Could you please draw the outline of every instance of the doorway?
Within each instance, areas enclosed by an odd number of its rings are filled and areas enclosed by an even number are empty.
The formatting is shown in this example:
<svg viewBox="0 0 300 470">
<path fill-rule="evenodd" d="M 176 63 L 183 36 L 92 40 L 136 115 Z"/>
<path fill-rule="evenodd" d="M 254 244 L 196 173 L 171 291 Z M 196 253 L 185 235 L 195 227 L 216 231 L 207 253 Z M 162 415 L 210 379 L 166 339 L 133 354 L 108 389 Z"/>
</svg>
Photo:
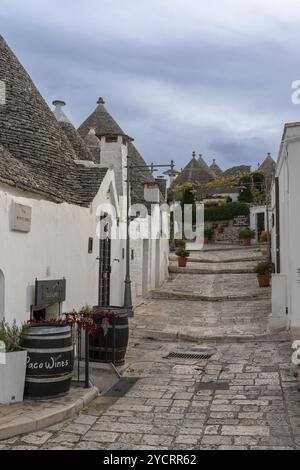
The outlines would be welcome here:
<svg viewBox="0 0 300 470">
<path fill-rule="evenodd" d="M 111 240 L 108 236 L 105 240 L 100 240 L 99 257 L 99 286 L 98 301 L 98 305 L 102 307 L 106 307 L 110 306 L 110 287 L 111 281 L 110 283 L 111 277 Z"/>
<path fill-rule="evenodd" d="M 265 231 L 265 213 L 263 212 L 257 214 L 257 224 L 256 222 L 257 229 L 257 233 L 258 241 L 260 241 L 261 234 Z"/>
<path fill-rule="evenodd" d="M 4 320 L 5 316 L 5 279 L 2 270 L 0 270 L 0 321 Z"/>
</svg>

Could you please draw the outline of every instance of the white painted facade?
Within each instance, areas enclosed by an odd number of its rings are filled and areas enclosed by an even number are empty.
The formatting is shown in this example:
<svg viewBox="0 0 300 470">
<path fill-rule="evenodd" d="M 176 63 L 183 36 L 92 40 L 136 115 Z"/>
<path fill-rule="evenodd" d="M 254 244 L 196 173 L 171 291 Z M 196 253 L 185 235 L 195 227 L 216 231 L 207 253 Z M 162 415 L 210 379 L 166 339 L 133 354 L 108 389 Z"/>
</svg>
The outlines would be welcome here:
<svg viewBox="0 0 300 470">
<path fill-rule="evenodd" d="M 255 242 L 259 242 L 258 231 L 258 218 L 260 214 L 262 214 L 264 219 L 264 231 L 267 231 L 268 224 L 267 219 L 267 217 L 269 217 L 269 229 L 271 232 L 272 226 L 272 209 L 273 208 L 269 207 L 267 212 L 267 206 L 252 206 L 250 209 L 250 228 L 254 230 L 255 230 L 256 234 Z M 267 214 L 268 211 L 268 215 Z"/>
<path fill-rule="evenodd" d="M 275 209 L 275 216 L 278 209 L 280 221 L 278 228 L 274 227 L 272 235 L 273 256 L 273 260 L 276 264 L 276 235 L 277 229 L 280 236 L 280 279 L 276 282 L 281 282 L 282 286 L 282 299 L 277 299 L 273 306 L 273 315 L 278 315 L 277 308 L 278 303 L 282 305 L 282 310 L 284 310 L 284 302 L 286 305 L 287 313 L 285 322 L 287 327 L 292 329 L 294 333 L 300 334 L 300 247 L 299 243 L 300 223 L 299 211 L 300 203 L 300 188 L 299 184 L 300 172 L 300 123 L 292 123 L 285 126 L 282 143 L 281 144 L 277 163 L 276 176 L 278 178 L 279 190 L 279 207 Z M 272 197 L 272 204 L 275 205 L 275 192 L 273 186 Z"/>
<path fill-rule="evenodd" d="M 30 318 L 31 310 L 34 304 L 35 280 L 47 280 L 66 279 L 66 300 L 61 306 L 61 312 L 71 311 L 87 305 L 97 305 L 98 299 L 99 242 L 96 236 L 97 208 L 99 204 L 109 202 L 114 204 L 118 214 L 117 197 L 113 171 L 109 170 L 106 175 L 93 202 L 89 208 L 82 207 L 65 203 L 57 204 L 2 184 L 0 186 L 0 219 L 1 223 L 0 242 L 0 315 L 10 322 L 15 318 L 19 321 L 26 321 Z M 111 305 L 121 306 L 123 302 L 123 284 L 125 268 L 125 262 L 122 258 L 122 242 L 112 240 Z M 32 211 L 31 231 L 27 233 L 11 231 L 11 215 L 13 204 L 17 203 L 31 207 Z M 94 240 L 93 253 L 88 254 L 88 241 L 91 236 Z M 47 311 L 51 317 L 58 313 L 58 304 Z M 118 258 L 121 262 L 113 261 Z"/>
</svg>

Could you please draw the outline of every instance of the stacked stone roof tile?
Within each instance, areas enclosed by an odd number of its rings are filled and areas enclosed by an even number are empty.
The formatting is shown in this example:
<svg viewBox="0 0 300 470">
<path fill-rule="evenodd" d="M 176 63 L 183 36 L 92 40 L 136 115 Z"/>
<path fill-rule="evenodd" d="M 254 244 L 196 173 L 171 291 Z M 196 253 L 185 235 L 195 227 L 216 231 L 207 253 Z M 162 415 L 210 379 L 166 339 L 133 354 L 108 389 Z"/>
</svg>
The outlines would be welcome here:
<svg viewBox="0 0 300 470">
<path fill-rule="evenodd" d="M 27 190 L 37 192 L 46 197 L 57 202 L 67 202 L 80 205 L 88 205 L 96 194 L 92 191 L 85 188 L 84 183 L 79 177 L 79 170 L 74 161 L 80 159 L 66 135 L 29 76 L 2 37 L 0 37 L 0 79 L 6 84 L 6 103 L 0 106 L 0 127 L 1 161 L 5 163 L 5 168 L 0 166 L 0 180 Z M 88 194 L 92 198 L 88 201 L 86 195 L 82 198 L 83 193 Z M 14 176 L 9 168 L 9 160 L 14 171 Z M 98 190 L 102 180 L 99 179 Z"/>
</svg>

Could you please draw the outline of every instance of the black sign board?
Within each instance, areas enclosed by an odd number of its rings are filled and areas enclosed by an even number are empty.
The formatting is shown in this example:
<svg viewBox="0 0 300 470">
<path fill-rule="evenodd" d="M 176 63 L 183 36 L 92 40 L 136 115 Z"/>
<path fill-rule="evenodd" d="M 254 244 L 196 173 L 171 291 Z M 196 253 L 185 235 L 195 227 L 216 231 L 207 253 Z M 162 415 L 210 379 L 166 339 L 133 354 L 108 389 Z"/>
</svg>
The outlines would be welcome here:
<svg viewBox="0 0 300 470">
<path fill-rule="evenodd" d="M 233 225 L 236 227 L 249 227 L 249 217 L 245 215 L 242 215 L 235 217 L 233 221 Z"/>
<path fill-rule="evenodd" d="M 35 306 L 51 305 L 65 301 L 66 297 L 66 280 L 64 279 L 62 280 L 36 281 L 35 300 Z"/>
</svg>

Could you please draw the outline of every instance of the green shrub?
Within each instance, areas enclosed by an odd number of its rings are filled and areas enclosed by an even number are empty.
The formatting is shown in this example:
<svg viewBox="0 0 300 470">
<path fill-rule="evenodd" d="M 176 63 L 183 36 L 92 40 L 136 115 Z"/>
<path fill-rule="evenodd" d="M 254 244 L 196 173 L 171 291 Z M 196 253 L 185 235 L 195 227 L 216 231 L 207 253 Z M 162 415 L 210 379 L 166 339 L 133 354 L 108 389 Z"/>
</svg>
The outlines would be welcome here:
<svg viewBox="0 0 300 470">
<path fill-rule="evenodd" d="M 205 228 L 204 231 L 204 236 L 210 240 L 213 238 L 214 232 L 211 228 Z"/>
<path fill-rule="evenodd" d="M 242 239 L 254 239 L 256 234 L 255 230 L 253 230 L 249 228 L 243 228 L 239 233 L 239 238 Z"/>
<path fill-rule="evenodd" d="M 248 204 L 241 203 L 235 202 L 237 203 L 230 203 L 215 207 L 209 207 L 205 209 L 204 213 L 204 217 L 205 221 L 212 221 L 233 220 L 236 216 L 242 215 L 249 216 L 250 210 Z"/>
<path fill-rule="evenodd" d="M 185 248 L 186 246 L 186 240 L 180 239 L 176 240 L 175 239 L 175 244 L 177 248 Z"/>
<path fill-rule="evenodd" d="M 257 274 L 262 275 L 270 274 L 274 272 L 274 267 L 273 263 L 269 262 L 261 262 L 257 264 L 255 271 Z"/>
<path fill-rule="evenodd" d="M 270 232 L 265 231 L 261 233 L 260 237 L 260 241 L 264 243 L 268 242 L 268 238 L 270 241 L 271 236 Z"/>
<path fill-rule="evenodd" d="M 176 251 L 176 255 L 180 258 L 184 259 L 188 259 L 190 255 L 190 252 L 186 251 L 188 250 L 183 249 L 179 249 Z"/>
</svg>

